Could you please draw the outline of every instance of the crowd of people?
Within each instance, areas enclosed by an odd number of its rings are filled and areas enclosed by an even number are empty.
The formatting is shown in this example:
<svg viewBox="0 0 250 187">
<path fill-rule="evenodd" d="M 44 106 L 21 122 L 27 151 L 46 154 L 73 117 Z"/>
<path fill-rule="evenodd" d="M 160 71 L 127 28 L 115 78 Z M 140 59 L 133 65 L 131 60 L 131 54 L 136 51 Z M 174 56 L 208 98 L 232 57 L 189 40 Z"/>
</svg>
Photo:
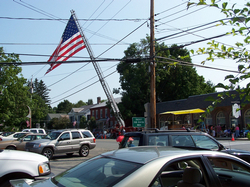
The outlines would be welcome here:
<svg viewBox="0 0 250 187">
<path fill-rule="evenodd" d="M 233 134 L 235 138 L 237 138 L 241 136 L 240 133 L 240 129 L 238 125 L 232 125 L 231 129 L 230 127 L 225 127 L 222 129 L 223 128 L 219 125 L 214 126 L 212 125 L 207 128 L 207 134 L 208 132 L 211 136 L 216 137 L 231 137 L 232 135 Z"/>
</svg>

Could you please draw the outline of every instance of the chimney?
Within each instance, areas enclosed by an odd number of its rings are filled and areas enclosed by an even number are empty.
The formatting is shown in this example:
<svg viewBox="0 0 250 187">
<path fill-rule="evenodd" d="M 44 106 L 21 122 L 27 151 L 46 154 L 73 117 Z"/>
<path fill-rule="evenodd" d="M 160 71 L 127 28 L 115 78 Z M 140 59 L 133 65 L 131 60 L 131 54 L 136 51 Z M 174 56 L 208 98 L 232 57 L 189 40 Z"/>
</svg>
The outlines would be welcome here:
<svg viewBox="0 0 250 187">
<path fill-rule="evenodd" d="M 101 102 L 101 97 L 97 97 L 97 104 L 100 104 Z"/>
</svg>

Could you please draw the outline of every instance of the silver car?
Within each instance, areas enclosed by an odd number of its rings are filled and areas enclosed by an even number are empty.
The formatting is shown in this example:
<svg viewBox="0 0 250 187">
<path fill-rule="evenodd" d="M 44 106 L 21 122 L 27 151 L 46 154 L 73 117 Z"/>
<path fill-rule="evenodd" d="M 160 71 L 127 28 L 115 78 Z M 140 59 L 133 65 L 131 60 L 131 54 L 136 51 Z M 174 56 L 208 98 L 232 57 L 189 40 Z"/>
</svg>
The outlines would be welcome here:
<svg viewBox="0 0 250 187">
<path fill-rule="evenodd" d="M 106 187 L 110 186 L 119 187 L 144 187 L 148 186 L 157 187 L 176 187 L 185 187 L 190 186 L 205 187 L 234 187 L 238 186 L 243 187 L 249 186 L 250 182 L 250 164 L 247 162 L 235 156 L 224 153 L 212 151 L 188 150 L 170 147 L 170 148 L 153 146 L 141 146 L 116 150 L 102 154 L 78 165 L 75 167 L 47 180 L 34 182 L 30 182 L 29 185 L 33 187 L 71 186 L 92 187 L 99 186 Z M 23 180 L 10 181 L 12 185 L 17 187 L 28 186 L 28 184 Z"/>
<path fill-rule="evenodd" d="M 96 141 L 93 135 L 89 130 L 81 129 L 66 129 L 64 130 L 57 130 L 53 131 L 44 139 L 36 140 L 31 142 L 27 142 L 25 147 L 26 151 L 34 152 L 37 153 L 45 155 L 46 157 L 50 159 L 52 158 L 54 154 L 60 154 L 65 153 L 69 156 L 73 155 L 76 151 L 79 155 L 84 157 L 88 156 L 89 152 L 89 150 L 95 148 L 96 144 Z"/>
</svg>

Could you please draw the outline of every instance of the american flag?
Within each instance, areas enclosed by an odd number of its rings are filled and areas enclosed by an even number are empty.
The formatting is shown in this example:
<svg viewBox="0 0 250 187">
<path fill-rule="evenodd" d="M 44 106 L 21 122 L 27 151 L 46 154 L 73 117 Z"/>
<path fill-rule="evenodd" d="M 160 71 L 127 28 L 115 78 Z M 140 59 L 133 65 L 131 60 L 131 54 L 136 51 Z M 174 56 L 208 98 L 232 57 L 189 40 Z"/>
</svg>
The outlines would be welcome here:
<svg viewBox="0 0 250 187">
<path fill-rule="evenodd" d="M 72 15 L 71 15 L 63 34 L 59 44 L 48 61 L 49 62 L 65 61 L 81 50 L 85 48 L 85 46 L 82 38 L 78 28 L 74 19 Z M 54 63 L 50 64 L 51 67 L 47 70 L 46 74 L 48 73 L 60 65 L 62 64 L 60 63 Z"/>
</svg>

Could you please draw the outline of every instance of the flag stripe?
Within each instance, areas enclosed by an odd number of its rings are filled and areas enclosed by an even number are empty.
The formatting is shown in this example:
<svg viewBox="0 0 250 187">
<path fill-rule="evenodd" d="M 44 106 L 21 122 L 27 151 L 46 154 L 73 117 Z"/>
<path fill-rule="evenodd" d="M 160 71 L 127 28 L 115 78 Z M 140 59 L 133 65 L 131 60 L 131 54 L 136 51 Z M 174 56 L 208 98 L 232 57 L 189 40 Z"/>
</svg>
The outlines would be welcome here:
<svg viewBox="0 0 250 187">
<path fill-rule="evenodd" d="M 48 61 L 49 62 L 60 62 L 58 63 L 54 63 L 50 64 L 50 68 L 47 70 L 46 74 L 48 73 L 60 65 L 61 65 L 60 61 L 65 61 L 67 60 L 78 52 L 86 47 L 83 40 L 75 21 L 73 17 L 74 16 L 71 16 L 64 31 L 61 39 L 59 44 L 53 53 L 50 57 Z"/>
</svg>

